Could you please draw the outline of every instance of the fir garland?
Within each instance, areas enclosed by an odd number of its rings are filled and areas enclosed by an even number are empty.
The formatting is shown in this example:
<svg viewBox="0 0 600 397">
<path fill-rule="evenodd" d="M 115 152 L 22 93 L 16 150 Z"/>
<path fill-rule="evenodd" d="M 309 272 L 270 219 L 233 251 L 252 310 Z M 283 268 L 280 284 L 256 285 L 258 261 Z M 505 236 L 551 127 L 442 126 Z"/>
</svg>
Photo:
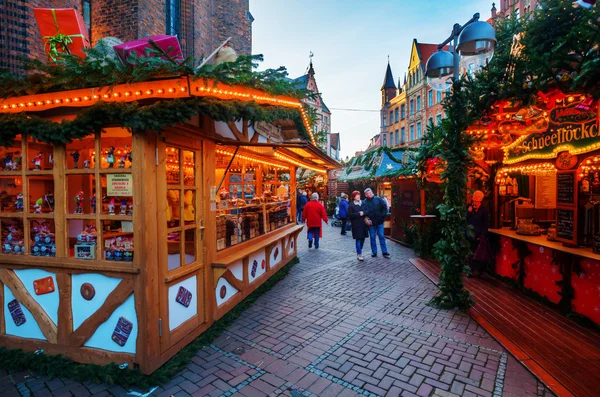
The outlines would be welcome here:
<svg viewBox="0 0 600 397">
<path fill-rule="evenodd" d="M 81 111 L 74 120 L 64 120 L 58 123 L 25 112 L 10 114 L 0 114 L 0 146 L 9 147 L 17 134 L 26 134 L 39 141 L 52 144 L 63 144 L 101 131 L 106 125 L 115 124 L 129 129 L 134 133 L 160 132 L 162 128 L 184 122 L 196 114 L 205 114 L 219 121 L 237 120 L 241 119 L 270 122 L 281 119 L 290 119 L 294 121 L 301 136 L 308 140 L 308 135 L 299 110 L 235 100 L 220 100 L 212 98 L 196 97 L 189 99 L 178 99 L 156 102 L 149 105 L 142 105 L 138 102 L 99 102 Z"/>
</svg>

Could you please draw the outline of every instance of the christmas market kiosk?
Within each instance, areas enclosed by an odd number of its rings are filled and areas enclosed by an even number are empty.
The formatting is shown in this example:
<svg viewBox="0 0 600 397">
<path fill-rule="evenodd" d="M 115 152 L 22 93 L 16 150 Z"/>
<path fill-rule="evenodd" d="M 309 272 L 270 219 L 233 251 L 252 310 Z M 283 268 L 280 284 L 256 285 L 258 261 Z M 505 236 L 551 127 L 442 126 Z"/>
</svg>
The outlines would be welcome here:
<svg viewBox="0 0 600 397">
<path fill-rule="evenodd" d="M 297 237 L 303 227 L 295 225 L 296 170 L 300 167 L 324 174 L 341 166 L 310 143 L 310 120 L 298 99 L 202 78 L 183 76 L 145 82 L 8 97 L 0 100 L 0 221 L 2 250 L 0 257 L 0 346 L 64 355 L 83 363 L 125 363 L 146 373 L 153 372 L 297 255 Z"/>
<path fill-rule="evenodd" d="M 519 102 L 497 101 L 485 127 L 475 126 L 469 130 L 476 135 L 488 136 L 481 148 L 488 164 L 494 164 L 495 180 L 491 201 L 492 227 L 489 231 L 496 239 L 498 249 L 494 270 L 496 274 L 511 279 L 520 287 L 535 293 L 559 307 L 566 314 L 581 316 L 600 324 L 600 165 L 599 115 L 597 101 L 586 95 L 566 94 L 557 89 L 539 94 L 535 105 L 524 105 Z"/>
</svg>

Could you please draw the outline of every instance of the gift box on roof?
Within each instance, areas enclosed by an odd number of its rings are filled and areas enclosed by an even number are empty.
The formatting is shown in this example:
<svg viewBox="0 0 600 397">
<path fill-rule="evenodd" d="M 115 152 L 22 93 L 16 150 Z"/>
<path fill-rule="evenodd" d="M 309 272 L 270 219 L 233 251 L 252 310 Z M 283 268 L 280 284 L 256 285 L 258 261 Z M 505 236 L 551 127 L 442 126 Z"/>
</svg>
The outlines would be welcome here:
<svg viewBox="0 0 600 397">
<path fill-rule="evenodd" d="M 124 63 L 127 63 L 127 59 L 133 51 L 138 57 L 150 55 L 145 50 L 153 48 L 151 41 L 155 43 L 161 50 L 165 52 L 168 56 L 177 61 L 182 61 L 183 57 L 178 39 L 176 36 L 164 35 L 157 35 L 117 45 L 113 47 L 115 51 Z"/>
<path fill-rule="evenodd" d="M 70 54 L 85 57 L 84 48 L 89 48 L 89 41 L 87 35 L 84 21 L 82 15 L 72 8 L 61 9 L 43 8 L 35 8 L 34 13 L 42 39 L 44 40 L 46 52 L 51 60 L 55 61 L 60 58 L 60 54 Z"/>
</svg>

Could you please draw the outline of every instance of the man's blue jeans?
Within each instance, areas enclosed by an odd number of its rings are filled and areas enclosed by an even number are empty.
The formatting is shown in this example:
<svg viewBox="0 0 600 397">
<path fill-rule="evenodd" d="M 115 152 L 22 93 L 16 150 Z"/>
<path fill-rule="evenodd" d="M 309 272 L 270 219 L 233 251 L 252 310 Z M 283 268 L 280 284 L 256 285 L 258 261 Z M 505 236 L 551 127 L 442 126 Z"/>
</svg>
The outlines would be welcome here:
<svg viewBox="0 0 600 397">
<path fill-rule="evenodd" d="M 384 234 L 384 227 L 383 223 L 378 225 L 369 227 L 370 241 L 372 252 L 373 254 L 377 254 L 377 245 L 376 238 L 379 237 L 380 247 L 381 245 L 382 254 L 386 254 L 388 252 L 387 249 L 386 242 Z"/>
</svg>

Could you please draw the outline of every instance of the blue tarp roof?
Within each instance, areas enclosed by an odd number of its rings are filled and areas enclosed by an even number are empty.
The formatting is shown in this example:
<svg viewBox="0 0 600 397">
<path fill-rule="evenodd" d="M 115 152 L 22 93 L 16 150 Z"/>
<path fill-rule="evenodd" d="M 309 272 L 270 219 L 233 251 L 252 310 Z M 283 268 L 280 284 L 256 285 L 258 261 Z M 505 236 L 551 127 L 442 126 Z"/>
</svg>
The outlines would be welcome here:
<svg viewBox="0 0 600 397">
<path fill-rule="evenodd" d="M 358 165 L 354 165 L 358 161 L 365 158 L 368 153 L 364 154 L 358 158 L 352 159 L 350 164 L 338 179 L 342 181 L 349 181 L 359 179 L 375 178 L 380 177 L 393 176 L 405 173 L 407 174 L 411 172 L 414 167 L 413 161 L 403 164 L 390 157 L 387 151 L 382 148 L 373 153 L 374 159 L 369 169 L 365 169 L 365 166 Z M 389 150 L 397 160 L 402 161 L 404 150 L 393 150 Z M 350 168 L 350 172 L 346 174 L 348 168 Z M 375 170 L 372 169 L 376 166 Z"/>
</svg>

